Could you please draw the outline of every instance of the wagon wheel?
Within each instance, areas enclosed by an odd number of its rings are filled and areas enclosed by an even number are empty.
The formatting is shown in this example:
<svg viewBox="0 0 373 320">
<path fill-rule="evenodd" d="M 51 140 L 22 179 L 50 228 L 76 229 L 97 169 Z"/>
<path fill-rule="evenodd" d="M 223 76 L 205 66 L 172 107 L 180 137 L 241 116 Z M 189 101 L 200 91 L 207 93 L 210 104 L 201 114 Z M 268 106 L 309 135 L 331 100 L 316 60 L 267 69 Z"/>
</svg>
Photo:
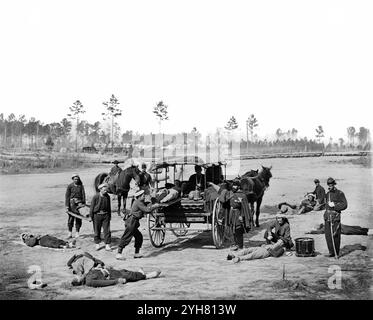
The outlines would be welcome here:
<svg viewBox="0 0 373 320">
<path fill-rule="evenodd" d="M 166 232 L 165 228 L 164 217 L 159 215 L 158 216 L 156 211 L 151 212 L 153 213 L 148 214 L 148 219 L 147 217 L 149 236 L 151 244 L 155 247 L 161 247 L 164 241 L 165 237 L 165 232 Z"/>
<path fill-rule="evenodd" d="M 188 228 L 190 227 L 190 223 L 171 223 L 170 225 L 172 233 L 177 237 L 185 236 L 188 232 Z M 176 230 L 172 229 L 174 228 L 178 229 Z"/>
<path fill-rule="evenodd" d="M 218 198 L 216 199 L 214 203 L 212 217 L 212 232 L 213 240 L 214 244 L 218 249 L 223 247 L 224 239 L 225 226 L 218 223 L 218 213 L 220 212 L 222 205 Z"/>
</svg>

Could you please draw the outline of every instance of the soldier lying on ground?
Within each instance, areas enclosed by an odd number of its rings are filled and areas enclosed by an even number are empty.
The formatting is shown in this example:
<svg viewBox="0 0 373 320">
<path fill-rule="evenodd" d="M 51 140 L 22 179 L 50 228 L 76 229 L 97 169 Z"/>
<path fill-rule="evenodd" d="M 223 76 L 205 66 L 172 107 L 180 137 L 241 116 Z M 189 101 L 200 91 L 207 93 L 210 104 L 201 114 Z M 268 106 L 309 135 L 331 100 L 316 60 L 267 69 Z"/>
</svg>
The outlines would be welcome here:
<svg viewBox="0 0 373 320">
<path fill-rule="evenodd" d="M 79 255 L 75 255 L 69 259 L 68 265 L 71 270 L 72 267 L 75 277 L 71 283 L 74 286 L 85 285 L 93 287 L 104 287 L 119 284 L 123 284 L 127 282 L 132 282 L 154 278 L 158 277 L 162 271 L 158 270 L 149 273 L 145 273 L 141 268 L 137 271 L 131 271 L 124 269 L 117 270 L 111 267 L 105 267 L 105 264 L 100 260 L 95 258 L 87 252 L 84 253 Z"/>
<path fill-rule="evenodd" d="M 42 236 L 40 235 L 35 236 L 29 233 L 22 233 L 21 236 L 21 240 L 28 246 L 33 247 L 37 245 L 39 245 L 45 247 L 60 249 L 73 248 L 75 247 L 76 241 L 75 239 L 71 242 L 66 241 L 61 239 L 59 239 L 53 236 L 47 235 Z"/>
<path fill-rule="evenodd" d="M 284 247 L 284 243 L 282 240 L 278 240 L 276 243 L 263 245 L 259 247 L 252 247 L 244 249 L 234 252 L 230 252 L 227 257 L 227 260 L 233 260 L 234 263 L 237 263 L 241 261 L 258 259 L 262 259 L 270 257 L 280 257 L 285 251 Z"/>
<path fill-rule="evenodd" d="M 369 229 L 358 226 L 353 226 L 345 225 L 341 224 L 341 234 L 348 235 L 368 235 L 368 233 Z M 319 225 L 314 229 L 309 232 L 306 232 L 306 234 L 324 234 L 325 232 L 325 225 L 322 223 Z"/>
</svg>

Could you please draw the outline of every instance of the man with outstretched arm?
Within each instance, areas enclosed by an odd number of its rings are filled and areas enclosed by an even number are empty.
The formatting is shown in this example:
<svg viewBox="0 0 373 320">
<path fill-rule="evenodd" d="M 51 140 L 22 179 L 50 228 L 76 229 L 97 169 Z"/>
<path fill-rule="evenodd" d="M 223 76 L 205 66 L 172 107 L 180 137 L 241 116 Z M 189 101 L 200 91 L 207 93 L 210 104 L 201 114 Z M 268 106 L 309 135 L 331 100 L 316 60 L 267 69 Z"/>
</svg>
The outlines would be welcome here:
<svg viewBox="0 0 373 320">
<path fill-rule="evenodd" d="M 140 225 L 140 220 L 144 215 L 149 213 L 153 210 L 159 207 L 160 205 L 156 203 L 152 205 L 152 204 L 145 205 L 145 194 L 144 190 L 140 190 L 135 193 L 135 200 L 132 206 L 131 211 L 129 217 L 125 221 L 125 230 L 121 238 L 116 256 L 116 259 L 121 260 L 125 260 L 125 258 L 122 254 L 123 249 L 128 245 L 133 237 L 135 238 L 135 253 L 134 258 L 141 258 L 140 249 L 142 245 L 143 241 L 143 237 L 141 233 L 138 229 Z"/>
</svg>

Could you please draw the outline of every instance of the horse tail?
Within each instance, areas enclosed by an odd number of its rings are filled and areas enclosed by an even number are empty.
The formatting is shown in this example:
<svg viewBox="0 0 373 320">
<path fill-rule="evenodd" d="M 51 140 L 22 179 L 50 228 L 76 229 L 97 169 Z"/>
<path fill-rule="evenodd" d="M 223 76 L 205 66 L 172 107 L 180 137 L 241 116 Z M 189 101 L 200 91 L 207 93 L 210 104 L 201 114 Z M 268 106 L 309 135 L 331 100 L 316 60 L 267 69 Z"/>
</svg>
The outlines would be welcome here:
<svg viewBox="0 0 373 320">
<path fill-rule="evenodd" d="M 281 209 L 281 208 L 283 205 L 286 206 L 290 207 L 292 209 L 296 209 L 297 207 L 296 205 L 292 205 L 287 203 L 288 202 L 282 202 L 278 204 L 278 209 L 282 210 Z"/>
<path fill-rule="evenodd" d="M 94 187 L 97 193 L 98 192 L 99 192 L 98 186 L 102 183 L 103 183 L 105 179 L 108 175 L 107 173 L 101 173 L 95 177 L 94 182 Z"/>
</svg>

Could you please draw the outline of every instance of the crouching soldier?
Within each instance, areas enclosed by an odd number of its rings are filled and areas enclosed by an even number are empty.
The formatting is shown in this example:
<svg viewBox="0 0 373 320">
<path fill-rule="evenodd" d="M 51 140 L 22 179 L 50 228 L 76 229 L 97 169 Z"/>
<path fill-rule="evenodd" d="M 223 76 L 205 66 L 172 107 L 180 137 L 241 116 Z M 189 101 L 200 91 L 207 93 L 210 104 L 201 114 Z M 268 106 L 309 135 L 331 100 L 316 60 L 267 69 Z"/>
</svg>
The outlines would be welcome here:
<svg viewBox="0 0 373 320">
<path fill-rule="evenodd" d="M 294 244 L 291 238 L 289 221 L 284 213 L 287 211 L 287 208 L 276 214 L 276 219 L 270 224 L 265 232 L 264 237 L 266 240 L 267 244 L 277 243 L 281 239 L 285 248 L 290 249 L 294 246 Z"/>
</svg>

